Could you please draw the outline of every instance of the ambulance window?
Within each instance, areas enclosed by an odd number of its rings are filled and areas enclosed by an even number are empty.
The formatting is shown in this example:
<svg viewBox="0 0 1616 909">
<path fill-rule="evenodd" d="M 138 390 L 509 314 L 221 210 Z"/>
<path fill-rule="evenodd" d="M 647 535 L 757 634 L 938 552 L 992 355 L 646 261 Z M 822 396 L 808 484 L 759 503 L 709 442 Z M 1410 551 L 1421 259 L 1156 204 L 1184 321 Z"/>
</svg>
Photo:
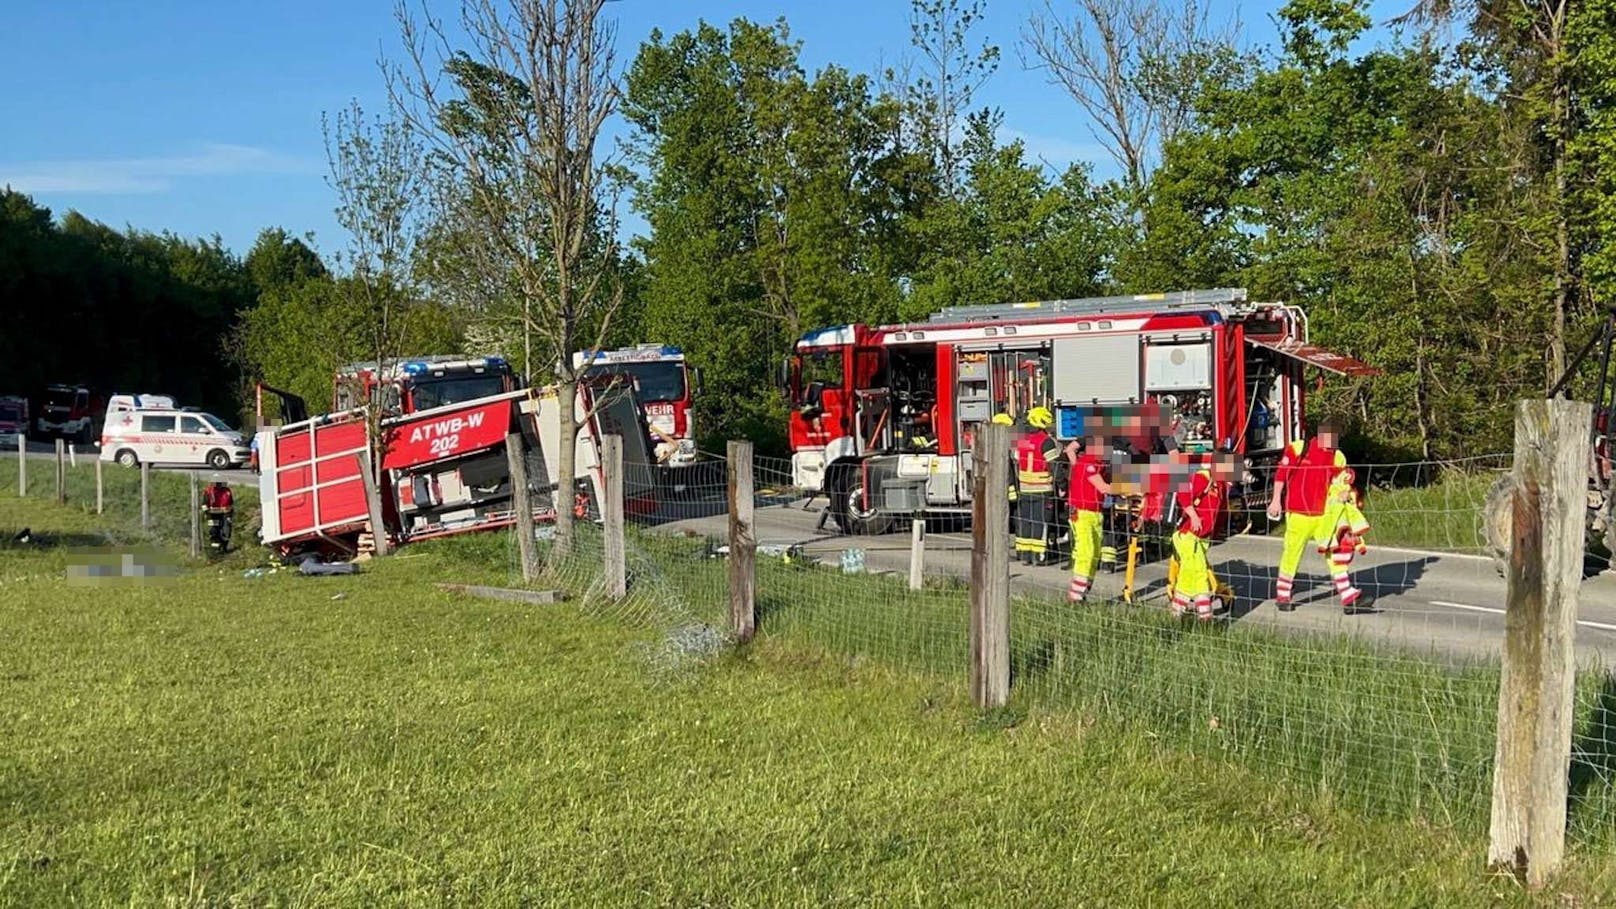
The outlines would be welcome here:
<svg viewBox="0 0 1616 909">
<path fill-rule="evenodd" d="M 185 434 L 205 434 L 206 432 L 201 421 L 194 417 L 186 416 L 181 418 L 181 432 Z"/>
<path fill-rule="evenodd" d="M 171 415 L 143 415 L 141 419 L 141 428 L 143 433 L 174 433 L 177 419 Z"/>
</svg>

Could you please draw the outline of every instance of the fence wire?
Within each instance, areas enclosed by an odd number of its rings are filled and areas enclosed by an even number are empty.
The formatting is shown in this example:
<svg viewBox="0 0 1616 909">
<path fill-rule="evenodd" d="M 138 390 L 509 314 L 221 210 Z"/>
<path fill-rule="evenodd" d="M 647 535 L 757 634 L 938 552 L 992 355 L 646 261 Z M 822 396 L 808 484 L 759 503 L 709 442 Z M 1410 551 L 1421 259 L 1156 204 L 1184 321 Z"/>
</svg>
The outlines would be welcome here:
<svg viewBox="0 0 1616 909">
<path fill-rule="evenodd" d="M 1224 592 L 1214 621 L 1177 620 L 1169 610 L 1164 539 L 1141 539 L 1130 603 L 1125 600 L 1127 528 L 1106 540 L 1119 559 L 1101 569 L 1088 602 L 1066 603 L 1069 573 L 1060 550 L 1049 565 L 1012 564 L 1012 687 L 1016 699 L 1149 729 L 1171 745 L 1214 759 L 1238 762 L 1368 811 L 1420 815 L 1470 832 L 1486 829 L 1497 718 L 1505 582 L 1487 552 L 1481 517 L 1488 490 L 1510 462 L 1502 455 L 1454 462 L 1362 466 L 1369 552 L 1357 556 L 1349 571 L 1366 598 L 1349 614 L 1341 610 L 1324 555 L 1308 546 L 1298 577 L 1296 611 L 1279 612 L 1274 601 L 1282 524 L 1269 521 L 1264 500 L 1235 502 L 1226 535 L 1212 545 L 1210 563 Z M 759 457 L 753 463 L 758 634 L 963 682 L 968 666 L 970 527 L 965 517 L 931 517 L 924 523 L 923 584 L 910 589 L 912 523 L 906 518 L 881 535 L 848 536 L 826 512 L 827 502 L 791 488 L 789 462 Z M 601 532 L 586 524 L 563 571 L 592 609 L 657 631 L 656 665 L 678 666 L 714 651 L 727 636 L 727 486 L 721 462 L 686 475 L 633 515 L 628 532 L 629 596 L 614 603 L 601 593 Z M 1594 847 L 1616 846 L 1616 585 L 1609 573 L 1589 580 L 1583 590 L 1569 827 L 1575 840 Z"/>
</svg>

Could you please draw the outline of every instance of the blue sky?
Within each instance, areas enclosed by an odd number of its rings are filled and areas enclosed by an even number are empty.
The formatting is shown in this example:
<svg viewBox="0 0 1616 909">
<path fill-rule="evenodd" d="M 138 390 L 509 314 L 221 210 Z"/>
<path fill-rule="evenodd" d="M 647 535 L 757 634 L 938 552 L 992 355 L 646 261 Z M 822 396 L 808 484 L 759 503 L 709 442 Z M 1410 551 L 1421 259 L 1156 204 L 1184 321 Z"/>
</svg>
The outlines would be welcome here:
<svg viewBox="0 0 1616 909">
<path fill-rule="evenodd" d="M 332 216 L 321 127 L 321 116 L 356 98 L 369 110 L 381 110 L 385 98 L 377 60 L 398 50 L 391 0 L 284 0 L 277 2 L 146 0 L 3 0 L 4 50 L 0 57 L 0 182 L 29 193 L 59 215 L 71 208 L 110 224 L 196 236 L 220 235 L 228 246 L 243 253 L 264 226 L 281 226 L 295 233 L 313 232 L 322 252 L 340 248 L 344 240 Z M 811 70 L 830 62 L 869 72 L 908 53 L 908 0 L 620 0 L 608 7 L 619 22 L 618 55 L 624 65 L 654 26 L 670 34 L 704 19 L 722 24 L 739 15 L 765 21 L 785 16 Z M 1008 133 L 1025 140 L 1031 153 L 1055 166 L 1091 159 L 1102 174 L 1110 170 L 1075 104 L 1037 72 L 1023 69 L 1015 47 L 1022 23 L 1041 0 L 991 0 L 982 34 L 1005 49 L 1003 64 L 978 99 L 1004 109 Z M 1225 3 L 1214 15 L 1238 15 L 1248 42 L 1271 42 L 1273 2 Z M 1398 12 L 1403 4 L 1381 2 L 1375 11 Z M 452 0 L 432 6 L 452 13 Z"/>
</svg>

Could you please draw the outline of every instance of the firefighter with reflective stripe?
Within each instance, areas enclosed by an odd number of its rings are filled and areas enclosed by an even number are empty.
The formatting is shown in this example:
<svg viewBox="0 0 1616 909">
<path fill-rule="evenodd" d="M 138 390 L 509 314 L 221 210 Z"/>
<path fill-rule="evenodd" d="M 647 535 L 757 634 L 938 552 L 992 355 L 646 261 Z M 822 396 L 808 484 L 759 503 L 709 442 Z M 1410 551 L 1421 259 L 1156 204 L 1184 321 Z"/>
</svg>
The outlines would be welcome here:
<svg viewBox="0 0 1616 909">
<path fill-rule="evenodd" d="M 1016 477 L 1017 481 L 1015 551 L 1022 562 L 1030 564 L 1047 562 L 1050 554 L 1056 506 L 1054 472 L 1060 457 L 1060 444 L 1047 432 L 1055 420 L 1049 408 L 1038 406 L 1027 411 L 1027 422 L 1032 430 L 1015 443 Z"/>
<path fill-rule="evenodd" d="M 1072 466 L 1068 492 L 1072 546 L 1072 577 L 1068 593 L 1068 602 L 1080 603 L 1087 597 L 1098 564 L 1103 532 L 1102 512 L 1105 498 L 1112 493 L 1105 462 L 1109 455 L 1109 442 L 1103 435 L 1090 436 L 1081 454 L 1075 442 L 1067 447 L 1066 454 Z"/>
<path fill-rule="evenodd" d="M 1284 542 L 1276 588 L 1276 606 L 1282 611 L 1294 611 L 1294 586 L 1303 551 L 1311 544 L 1323 544 L 1334 539 L 1336 527 L 1329 512 L 1331 484 L 1347 466 L 1344 453 L 1337 449 L 1339 429 L 1335 421 L 1327 419 L 1321 423 L 1316 436 L 1306 442 L 1296 441 L 1287 446 L 1277 468 L 1268 514 L 1271 519 L 1278 519 L 1283 508 L 1285 520 Z M 1344 610 L 1350 612 L 1362 593 L 1353 586 L 1346 566 L 1326 558 L 1335 589 L 1341 598 Z"/>
</svg>

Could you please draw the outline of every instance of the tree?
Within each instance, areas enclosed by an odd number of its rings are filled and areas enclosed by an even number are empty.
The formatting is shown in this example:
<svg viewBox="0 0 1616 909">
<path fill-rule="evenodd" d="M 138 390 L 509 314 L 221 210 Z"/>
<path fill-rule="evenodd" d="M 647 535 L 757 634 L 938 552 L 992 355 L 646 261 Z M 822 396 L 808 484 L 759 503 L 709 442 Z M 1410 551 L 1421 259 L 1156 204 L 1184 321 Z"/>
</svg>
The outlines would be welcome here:
<svg viewBox="0 0 1616 909">
<path fill-rule="evenodd" d="M 294 237 L 281 227 L 262 229 L 244 261 L 248 274 L 260 292 L 272 288 L 294 285 L 307 280 L 328 277 L 329 272 L 317 253 L 301 238 Z"/>
<path fill-rule="evenodd" d="M 1045 70 L 1051 82 L 1062 87 L 1089 117 L 1094 138 L 1104 144 L 1122 172 L 1123 185 L 1135 194 L 1144 188 L 1161 147 L 1190 122 L 1193 100 L 1202 84 L 1231 62 L 1234 26 L 1213 27 L 1208 7 L 1195 0 L 1176 5 L 1158 0 L 1077 0 L 1073 12 L 1062 14 L 1053 0 L 1045 0 L 1044 7 L 1030 16 L 1022 37 L 1032 65 Z"/>
<path fill-rule="evenodd" d="M 971 33 L 981 23 L 986 11 L 985 0 L 963 3 L 959 0 L 912 0 L 909 23 L 911 44 L 921 57 L 918 67 L 905 70 L 915 77 L 901 86 L 908 115 L 912 119 L 926 151 L 932 156 L 945 196 L 954 193 L 959 174 L 959 135 L 977 90 L 997 71 L 1001 49 L 985 41 L 974 47 Z M 889 80 L 898 81 L 897 72 L 888 73 Z"/>
<path fill-rule="evenodd" d="M 779 442 L 785 421 L 778 395 L 766 394 L 776 357 L 807 329 L 856 319 L 879 320 L 897 314 L 899 276 L 909 269 L 903 220 L 910 210 L 924 161 L 896 141 L 902 112 L 895 99 L 874 97 L 868 79 L 833 66 L 809 76 L 783 22 L 765 26 L 739 18 L 725 31 L 706 23 L 668 38 L 655 32 L 627 70 L 624 113 L 635 130 L 632 151 L 643 171 L 634 200 L 652 228 L 640 248 L 645 258 L 644 319 L 648 335 L 684 347 L 705 369 L 704 425 L 709 433 L 742 434 L 766 448 Z"/>
<path fill-rule="evenodd" d="M 574 489 L 578 377 L 570 352 L 599 345 L 621 300 L 621 286 L 612 280 L 616 238 L 596 149 L 603 125 L 617 105 L 618 91 L 612 76 L 615 30 L 602 16 L 603 0 L 462 0 L 458 33 L 467 46 L 460 51 L 441 21 L 424 11 L 418 20 L 401 4 L 396 11 L 409 60 L 389 70 L 390 91 L 413 131 L 427 142 L 447 196 L 456 203 L 443 213 L 452 218 L 471 274 L 486 287 L 518 293 L 526 367 L 533 373 L 532 338 L 559 354 L 555 361 L 562 439 L 558 460 L 560 497 Z M 571 555 L 574 526 L 572 509 L 558 501 L 554 556 Z"/>
<path fill-rule="evenodd" d="M 1108 198 L 1089 182 L 1087 168 L 1077 164 L 1052 180 L 1041 167 L 1027 163 L 1022 142 L 999 147 L 995 142 L 996 119 L 974 115 L 964 140 L 965 180 L 956 197 L 939 201 L 912 222 L 921 248 L 929 251 L 912 277 L 912 290 L 902 304 L 902 316 L 915 319 L 951 305 L 1080 297 L 1102 293 L 1106 289 L 1118 239 Z"/>
<path fill-rule="evenodd" d="M 348 296 L 347 307 L 363 315 L 356 325 L 380 377 L 388 373 L 389 363 L 402 355 L 403 328 L 415 297 L 410 284 L 412 263 L 421 221 L 419 202 L 424 190 L 423 151 L 400 119 L 367 118 L 356 101 L 324 124 L 329 168 L 328 183 L 337 194 L 336 219 L 350 237 L 344 259 L 349 274 L 334 287 Z M 372 402 L 367 409 L 367 427 L 372 455 L 370 468 L 379 484 L 385 453 L 385 437 L 381 429 L 385 400 Z M 375 534 L 376 554 L 386 554 L 384 534 Z M 368 399 L 369 388 L 354 388 L 354 400 Z"/>
<path fill-rule="evenodd" d="M 1522 183 L 1523 202 L 1537 194 L 1553 238 L 1551 246 L 1537 253 L 1548 261 L 1551 273 L 1549 308 L 1552 322 L 1547 341 L 1546 387 L 1555 383 L 1566 368 L 1566 337 L 1578 303 L 1582 250 L 1574 243 L 1575 199 L 1581 192 L 1580 175 L 1573 172 L 1571 157 L 1585 112 L 1574 97 L 1574 60 L 1568 38 L 1575 7 L 1573 0 L 1419 0 L 1403 20 L 1425 26 L 1429 34 L 1455 21 L 1465 24 L 1477 39 L 1478 62 L 1503 79 L 1503 103 L 1519 113 L 1506 124 L 1525 133 L 1536 152 L 1514 162 Z M 1546 192 L 1537 193 L 1532 185 L 1541 181 Z"/>
</svg>

